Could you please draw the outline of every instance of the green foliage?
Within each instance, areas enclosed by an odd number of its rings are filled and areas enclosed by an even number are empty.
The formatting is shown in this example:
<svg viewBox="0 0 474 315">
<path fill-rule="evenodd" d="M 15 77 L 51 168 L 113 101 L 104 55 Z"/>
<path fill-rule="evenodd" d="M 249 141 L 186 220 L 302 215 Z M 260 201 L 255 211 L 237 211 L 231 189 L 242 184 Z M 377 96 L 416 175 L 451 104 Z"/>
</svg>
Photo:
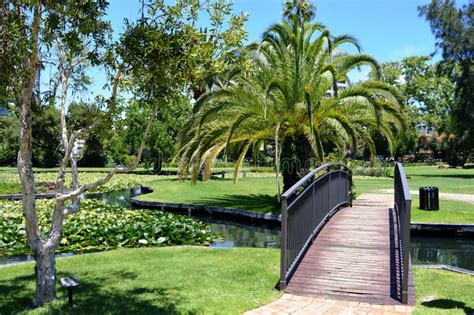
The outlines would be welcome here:
<svg viewBox="0 0 474 315">
<path fill-rule="evenodd" d="M 430 64 L 430 57 L 424 56 L 412 56 L 399 61 L 388 62 L 381 65 L 381 71 L 380 76 L 383 81 L 397 88 L 404 96 L 408 105 L 405 109 L 405 113 L 408 129 L 398 135 L 396 139 L 395 154 L 399 156 L 415 152 L 418 147 L 417 143 L 419 135 L 416 130 L 416 126 L 421 123 L 425 124 L 440 133 L 445 132 L 449 132 L 449 116 L 456 104 L 455 93 L 455 86 L 446 75 L 440 75 L 437 70 L 438 64 Z M 371 73 L 371 77 L 376 77 L 377 73 Z"/>
<path fill-rule="evenodd" d="M 191 105 L 189 99 L 182 95 L 178 95 L 165 105 L 159 107 L 156 118 L 153 122 L 147 138 L 146 145 L 142 160 L 147 168 L 151 168 L 156 172 L 161 171 L 162 163 L 170 161 L 173 155 L 176 138 L 184 123 L 190 117 L 191 109 Z M 133 154 L 140 143 L 148 118 L 151 114 L 151 109 L 142 103 L 144 101 L 132 101 L 123 110 L 124 119 L 117 121 L 117 130 L 114 132 L 115 136 L 104 139 L 105 146 L 116 163 L 123 163 L 124 155 L 129 155 Z"/>
<path fill-rule="evenodd" d="M 353 175 L 356 176 L 361 176 L 380 177 L 389 177 L 391 173 L 391 169 L 387 167 L 357 167 L 353 169 Z"/>
<path fill-rule="evenodd" d="M 64 226 L 63 236 L 60 245 L 55 251 L 59 253 L 70 252 L 82 252 L 104 250 L 123 247 L 134 247 L 184 245 L 202 245 L 209 244 L 217 235 L 208 232 L 205 225 L 191 218 L 158 211 L 136 210 L 130 210 L 118 207 L 111 207 L 94 200 L 84 200 L 81 205 L 81 211 L 73 216 L 68 217 Z M 22 213 L 20 201 L 0 201 L 0 216 L 2 220 L 0 224 L 0 255 L 22 255 L 32 253 L 26 238 L 25 223 Z M 37 212 L 39 219 L 41 232 L 45 237 L 49 230 L 50 212 L 54 205 L 54 200 L 42 200 L 37 202 Z"/>
<path fill-rule="evenodd" d="M 437 130 L 446 130 L 448 121 L 447 118 L 455 103 L 455 87 L 451 82 L 448 76 L 437 74 L 437 64 L 430 64 L 430 57 L 424 56 L 412 56 L 399 61 L 388 62 L 381 65 L 381 72 L 380 76 L 383 81 L 397 87 L 397 88 L 405 97 L 409 106 L 409 111 L 410 125 L 413 129 L 418 123 L 426 123 L 428 126 L 433 127 Z M 371 76 L 376 77 L 373 72 Z"/>
<path fill-rule="evenodd" d="M 436 39 L 436 50 L 441 52 L 442 60 L 438 68 L 439 72 L 448 74 L 456 87 L 456 102 L 455 106 L 451 112 L 451 120 L 452 128 L 456 136 L 456 145 L 453 151 L 458 151 L 450 158 L 454 163 L 459 158 L 463 164 L 474 150 L 474 98 L 474 60 L 474 24 L 473 20 L 474 12 L 474 3 L 471 1 L 461 7 L 457 7 L 454 0 L 432 0 L 429 4 L 419 7 L 420 16 L 424 16 L 430 24 L 433 33 Z"/>
<path fill-rule="evenodd" d="M 17 10 L 11 1 L 2 1 L 0 4 L 0 37 L 2 40 L 0 44 L 0 104 L 4 106 L 10 102 L 16 105 L 20 92 L 22 79 L 25 74 L 24 72 L 26 64 L 24 58 L 29 46 L 22 33 L 24 31 L 22 27 L 28 16 L 21 14 L 21 10 Z"/>
<path fill-rule="evenodd" d="M 52 167 L 56 166 L 61 158 L 61 154 L 59 142 L 60 136 L 60 125 L 59 127 L 60 115 L 59 110 L 52 105 L 46 104 L 45 106 L 36 104 L 32 107 L 33 113 L 33 132 L 34 136 L 33 141 L 33 161 L 35 166 L 44 167 Z M 17 144 L 19 139 L 16 139 Z"/>
<path fill-rule="evenodd" d="M 16 155 L 18 151 L 19 147 L 18 143 L 19 125 L 18 119 L 15 114 L 12 113 L 8 116 L 0 116 L 0 165 L 14 165 L 16 161 Z"/>
<path fill-rule="evenodd" d="M 339 51 L 345 43 L 359 48 L 357 41 L 350 35 L 335 36 L 325 27 L 318 23 L 298 23 L 298 18 L 271 25 L 263 35 L 263 41 L 248 46 L 247 53 L 253 64 L 251 70 L 235 78 L 236 84 L 216 88 L 198 99 L 194 107 L 194 115 L 182 132 L 178 144 L 179 150 L 177 154 L 180 165 L 181 175 L 185 176 L 190 169 L 194 180 L 200 172 L 208 173 L 219 154 L 230 155 L 241 162 L 252 147 L 257 147 L 263 142 L 277 146 L 293 144 L 292 139 L 303 139 L 297 142 L 307 145 L 304 150 L 280 150 L 293 156 L 282 156 L 282 161 L 287 158 L 293 161 L 296 152 L 300 165 L 309 167 L 300 152 L 308 152 L 319 163 L 325 160 L 326 148 L 336 148 L 342 152 L 347 144 L 353 151 L 357 150 L 357 142 L 370 149 L 371 156 L 375 156 L 375 148 L 372 138 L 373 130 L 381 132 L 392 145 L 395 127 L 403 127 L 404 119 L 397 91 L 386 84 L 376 81 L 364 82 L 338 90 L 338 82 L 348 82 L 347 73 L 358 66 L 368 66 L 378 70 L 378 63 L 371 57 L 363 54 L 349 55 Z M 279 153 L 275 164 L 279 166 Z M 241 166 L 237 162 L 236 171 Z M 286 138 L 291 140 L 285 143 Z"/>
</svg>

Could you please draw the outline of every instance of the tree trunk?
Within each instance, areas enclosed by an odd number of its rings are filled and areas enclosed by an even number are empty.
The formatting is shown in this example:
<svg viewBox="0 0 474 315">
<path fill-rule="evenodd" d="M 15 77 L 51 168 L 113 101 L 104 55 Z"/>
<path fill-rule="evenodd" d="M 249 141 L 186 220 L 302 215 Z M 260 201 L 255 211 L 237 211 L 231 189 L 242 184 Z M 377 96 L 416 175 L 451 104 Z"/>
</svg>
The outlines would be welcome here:
<svg viewBox="0 0 474 315">
<path fill-rule="evenodd" d="M 45 249 L 37 251 L 35 255 L 36 264 L 35 269 L 36 285 L 36 289 L 35 298 L 33 303 L 35 307 L 52 301 L 56 298 L 56 279 L 55 256 L 55 250 L 43 250 Z"/>
<path fill-rule="evenodd" d="M 153 169 L 154 173 L 159 174 L 161 173 L 162 169 L 163 162 L 161 157 L 161 153 L 159 153 L 157 158 L 156 159 L 154 163 L 154 167 Z"/>
<path fill-rule="evenodd" d="M 296 183 L 314 166 L 316 160 L 310 143 L 306 136 L 301 134 L 286 137 L 282 145 L 281 158 L 281 167 L 284 185 L 283 190 L 285 191 L 292 187 Z"/>
</svg>

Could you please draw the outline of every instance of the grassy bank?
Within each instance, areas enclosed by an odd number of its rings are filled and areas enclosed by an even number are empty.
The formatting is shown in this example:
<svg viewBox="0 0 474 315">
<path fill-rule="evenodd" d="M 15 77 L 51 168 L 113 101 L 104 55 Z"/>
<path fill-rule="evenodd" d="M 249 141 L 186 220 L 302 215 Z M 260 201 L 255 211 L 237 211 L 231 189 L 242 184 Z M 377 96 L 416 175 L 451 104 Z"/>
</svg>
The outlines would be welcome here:
<svg viewBox="0 0 474 315">
<path fill-rule="evenodd" d="M 256 177 L 252 178 L 244 178 L 235 183 L 230 179 L 215 179 L 204 182 L 199 181 L 193 186 L 189 181 L 181 182 L 177 180 L 163 180 L 150 182 L 147 185 L 154 189 L 154 193 L 141 196 L 140 199 L 151 201 L 198 204 L 242 209 L 257 212 L 279 214 L 280 210 L 276 197 L 276 185 L 275 178 L 269 177 Z"/>
<path fill-rule="evenodd" d="M 411 190 L 418 190 L 419 187 L 426 186 L 434 186 L 439 187 L 440 192 L 474 194 L 474 169 L 439 169 L 435 166 L 421 166 L 417 167 L 408 167 L 404 168 L 408 178 L 408 182 Z M 378 193 L 382 189 L 388 189 L 393 188 L 393 178 L 380 177 L 354 176 L 355 189 L 357 193 Z"/>
<path fill-rule="evenodd" d="M 273 287 L 278 279 L 279 263 L 279 251 L 270 249 L 220 249 L 198 248 L 150 248 L 139 249 L 116 250 L 97 254 L 84 255 L 57 260 L 58 277 L 73 275 L 78 278 L 81 284 L 75 294 L 75 307 L 71 313 L 84 314 L 116 313 L 125 314 L 155 314 L 159 313 L 184 314 L 239 314 L 277 298 L 281 294 L 273 292 Z M 34 293 L 33 262 L 0 269 L 0 314 L 8 314 L 26 310 Z M 33 314 L 60 313 L 67 310 L 67 298 L 65 292 L 58 286 L 58 302 L 30 312 Z"/>
<path fill-rule="evenodd" d="M 413 268 L 417 302 L 414 314 L 474 314 L 474 277 L 442 270 L 435 270 L 420 268 Z"/>
<path fill-rule="evenodd" d="M 412 222 L 439 223 L 455 223 L 474 224 L 474 204 L 460 201 L 444 200 L 440 200 L 440 211 L 428 211 L 419 209 L 419 200 L 417 196 L 412 196 Z"/>
</svg>

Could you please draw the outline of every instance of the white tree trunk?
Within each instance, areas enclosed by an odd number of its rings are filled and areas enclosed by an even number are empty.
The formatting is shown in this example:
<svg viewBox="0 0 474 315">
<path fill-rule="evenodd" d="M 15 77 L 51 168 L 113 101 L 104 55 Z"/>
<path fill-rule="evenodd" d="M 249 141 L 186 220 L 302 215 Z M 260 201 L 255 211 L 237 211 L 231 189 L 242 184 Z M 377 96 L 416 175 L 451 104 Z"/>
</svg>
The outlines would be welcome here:
<svg viewBox="0 0 474 315">
<path fill-rule="evenodd" d="M 50 302 L 56 299 L 56 278 L 55 257 L 55 253 L 54 249 L 52 250 L 43 249 L 40 251 L 35 253 L 36 266 L 35 267 L 36 289 L 34 302 L 34 306 L 39 306 L 46 302 Z"/>
</svg>

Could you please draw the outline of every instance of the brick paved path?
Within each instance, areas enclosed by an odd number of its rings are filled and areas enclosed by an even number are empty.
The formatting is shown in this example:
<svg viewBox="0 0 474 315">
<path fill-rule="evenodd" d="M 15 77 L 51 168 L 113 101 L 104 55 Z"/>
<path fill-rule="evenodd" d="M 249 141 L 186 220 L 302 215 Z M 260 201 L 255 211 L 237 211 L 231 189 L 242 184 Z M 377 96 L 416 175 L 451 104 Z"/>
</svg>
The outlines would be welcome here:
<svg viewBox="0 0 474 315">
<path fill-rule="evenodd" d="M 255 315 L 259 314 L 264 315 L 276 314 L 280 315 L 287 314 L 325 314 L 358 315 L 367 314 L 394 315 L 411 314 L 413 307 L 401 305 L 379 305 L 364 303 L 345 301 L 339 301 L 330 299 L 314 298 L 285 294 L 283 297 L 271 303 L 254 310 L 245 313 L 245 315 Z"/>
</svg>

